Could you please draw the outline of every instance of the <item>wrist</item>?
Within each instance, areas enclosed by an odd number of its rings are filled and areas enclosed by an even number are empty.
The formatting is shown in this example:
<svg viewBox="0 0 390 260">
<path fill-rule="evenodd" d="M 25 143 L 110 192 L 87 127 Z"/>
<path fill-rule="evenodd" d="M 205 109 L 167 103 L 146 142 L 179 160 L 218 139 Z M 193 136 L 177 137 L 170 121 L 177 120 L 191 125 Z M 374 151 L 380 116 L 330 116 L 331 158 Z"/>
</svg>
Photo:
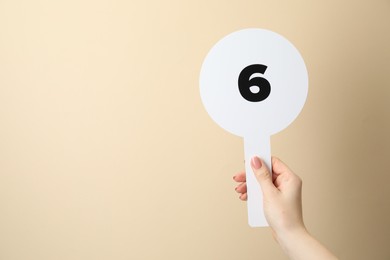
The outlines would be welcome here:
<svg viewBox="0 0 390 260">
<path fill-rule="evenodd" d="M 290 247 L 298 240 L 304 240 L 308 237 L 310 237 L 309 233 L 304 225 L 299 225 L 301 226 L 293 227 L 295 228 L 282 229 L 278 231 L 275 231 L 276 237 L 276 239 L 278 243 L 283 249 L 285 252 Z"/>
<path fill-rule="evenodd" d="M 307 230 L 304 226 L 295 229 L 291 229 L 282 233 L 277 233 L 277 240 L 279 244 L 284 252 L 290 259 L 309 260 L 315 259 L 322 260 L 337 260 L 337 258 L 324 246 L 313 237 Z"/>
</svg>

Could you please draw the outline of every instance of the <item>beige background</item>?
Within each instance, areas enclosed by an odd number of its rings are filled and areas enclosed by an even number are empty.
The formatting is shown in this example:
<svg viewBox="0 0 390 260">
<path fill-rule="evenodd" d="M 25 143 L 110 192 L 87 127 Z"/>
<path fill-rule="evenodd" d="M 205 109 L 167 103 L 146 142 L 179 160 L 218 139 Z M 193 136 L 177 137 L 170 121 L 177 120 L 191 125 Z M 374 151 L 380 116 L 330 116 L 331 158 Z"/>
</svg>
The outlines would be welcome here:
<svg viewBox="0 0 390 260">
<path fill-rule="evenodd" d="M 243 144 L 240 138 L 226 133 L 211 120 L 203 108 L 199 95 L 198 80 L 201 63 L 214 43 L 227 34 L 243 28 L 254 27 L 266 28 L 284 35 L 301 51 L 309 70 L 310 84 L 308 100 L 298 119 L 287 129 L 272 137 L 272 150 L 302 177 L 304 182 L 304 214 L 307 225 L 313 234 L 343 259 L 390 259 L 390 172 L 387 165 L 390 154 L 390 1 L 310 1 L 116 1 L 102 0 L 40 1 L 0 0 L 0 260 L 105 259 L 207 259 L 286 259 L 273 239 L 269 228 L 252 229 L 247 226 L 246 205 L 237 199 L 232 176 L 243 168 Z"/>
</svg>

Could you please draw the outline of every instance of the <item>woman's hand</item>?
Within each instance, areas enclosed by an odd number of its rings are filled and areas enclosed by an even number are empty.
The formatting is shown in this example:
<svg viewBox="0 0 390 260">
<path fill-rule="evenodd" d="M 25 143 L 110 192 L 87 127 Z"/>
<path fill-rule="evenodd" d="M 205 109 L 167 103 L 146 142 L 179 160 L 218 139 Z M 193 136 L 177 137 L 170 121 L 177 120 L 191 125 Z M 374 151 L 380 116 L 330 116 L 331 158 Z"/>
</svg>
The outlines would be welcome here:
<svg viewBox="0 0 390 260">
<path fill-rule="evenodd" d="M 273 174 L 271 175 L 268 169 L 259 157 L 253 157 L 251 161 L 252 169 L 261 187 L 263 194 L 263 204 L 265 216 L 274 233 L 275 238 L 286 254 L 290 259 L 303 260 L 336 260 L 337 258 L 324 246 L 308 233 L 303 222 L 301 189 L 302 191 L 302 180 L 288 168 L 282 161 L 275 157 L 272 157 L 272 164 Z M 240 172 L 232 178 L 240 184 L 235 188 L 240 195 L 241 200 L 247 200 L 247 196 L 246 177 L 244 172 Z"/>
<path fill-rule="evenodd" d="M 265 216 L 269 225 L 277 235 L 283 233 L 296 229 L 305 229 L 303 221 L 301 197 L 302 183 L 301 179 L 288 168 L 282 161 L 275 157 L 272 157 L 272 164 L 273 172 L 272 176 L 262 160 L 255 156 L 251 161 L 251 165 L 254 173 L 263 191 L 264 209 Z M 247 192 L 245 172 L 241 172 L 233 177 L 235 181 L 241 183 L 236 187 L 236 191 L 240 194 L 240 200 L 247 200 Z"/>
</svg>

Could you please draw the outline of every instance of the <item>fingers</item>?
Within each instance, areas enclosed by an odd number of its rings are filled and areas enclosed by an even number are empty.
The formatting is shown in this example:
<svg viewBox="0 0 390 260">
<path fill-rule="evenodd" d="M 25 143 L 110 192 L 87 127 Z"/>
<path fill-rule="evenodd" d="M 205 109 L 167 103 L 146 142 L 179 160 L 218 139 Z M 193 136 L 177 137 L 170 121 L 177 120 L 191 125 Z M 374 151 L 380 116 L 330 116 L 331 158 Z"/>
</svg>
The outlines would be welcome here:
<svg viewBox="0 0 390 260">
<path fill-rule="evenodd" d="M 247 201 L 247 193 L 243 193 L 245 194 L 241 194 L 239 197 L 239 199 L 243 201 Z"/>
<path fill-rule="evenodd" d="M 280 159 L 276 157 L 272 157 L 272 166 L 273 172 L 275 175 L 279 175 L 286 172 L 291 172 L 291 171 L 285 163 L 280 160 Z"/>
<path fill-rule="evenodd" d="M 292 191 L 299 190 L 302 185 L 301 179 L 290 170 L 288 166 L 277 157 L 272 157 L 272 164 L 273 174 L 271 175 L 269 170 L 267 167 L 259 157 L 256 156 L 251 159 L 251 166 L 256 178 L 260 185 L 264 196 L 281 192 L 283 193 L 292 190 Z M 245 201 L 247 200 L 247 193 L 246 176 L 245 172 L 240 172 L 233 176 L 234 181 L 239 183 L 237 187 L 235 188 L 236 192 L 240 194 L 239 199 Z"/>
<path fill-rule="evenodd" d="M 247 186 L 245 182 L 240 184 L 235 188 L 236 193 L 237 192 L 238 193 L 242 193 L 242 194 L 247 192 Z"/>
<path fill-rule="evenodd" d="M 276 188 L 273 183 L 272 177 L 267 167 L 262 161 L 259 157 L 256 156 L 252 158 L 251 162 L 251 166 L 254 173 L 261 187 L 264 194 L 267 194 L 276 190 Z"/>
<path fill-rule="evenodd" d="M 246 180 L 246 176 L 245 172 L 241 172 L 239 173 L 234 176 L 233 175 L 233 180 L 235 180 L 237 182 L 245 182 Z"/>
<path fill-rule="evenodd" d="M 299 190 L 302 185 L 302 181 L 299 176 L 294 173 L 288 166 L 279 159 L 275 157 L 272 157 L 273 173 L 273 177 L 275 186 L 281 191 L 286 191 L 291 189 L 295 191 L 297 187 Z"/>
<path fill-rule="evenodd" d="M 239 184 L 235 189 L 237 193 L 240 193 L 239 199 L 243 201 L 246 201 L 247 199 L 247 189 L 246 180 L 246 176 L 245 172 L 241 172 L 232 177 L 237 182 L 239 182 Z"/>
<path fill-rule="evenodd" d="M 285 163 L 278 158 L 276 157 L 272 157 L 272 164 L 273 172 L 276 176 L 276 177 L 280 175 L 295 176 L 293 177 L 299 178 L 299 176 L 294 173 Z"/>
</svg>

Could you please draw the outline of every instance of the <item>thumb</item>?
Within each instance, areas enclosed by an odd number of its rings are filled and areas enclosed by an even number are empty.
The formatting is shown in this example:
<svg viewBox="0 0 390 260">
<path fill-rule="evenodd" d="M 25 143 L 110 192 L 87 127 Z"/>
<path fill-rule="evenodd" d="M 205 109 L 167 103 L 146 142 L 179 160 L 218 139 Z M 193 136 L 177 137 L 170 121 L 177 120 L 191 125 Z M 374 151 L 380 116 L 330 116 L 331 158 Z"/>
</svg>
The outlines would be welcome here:
<svg viewBox="0 0 390 260">
<path fill-rule="evenodd" d="M 251 166 L 256 178 L 260 185 L 264 195 L 265 194 L 272 192 L 276 189 L 273 183 L 272 178 L 272 177 L 268 168 L 267 167 L 259 157 L 255 156 L 251 159 Z"/>
</svg>

